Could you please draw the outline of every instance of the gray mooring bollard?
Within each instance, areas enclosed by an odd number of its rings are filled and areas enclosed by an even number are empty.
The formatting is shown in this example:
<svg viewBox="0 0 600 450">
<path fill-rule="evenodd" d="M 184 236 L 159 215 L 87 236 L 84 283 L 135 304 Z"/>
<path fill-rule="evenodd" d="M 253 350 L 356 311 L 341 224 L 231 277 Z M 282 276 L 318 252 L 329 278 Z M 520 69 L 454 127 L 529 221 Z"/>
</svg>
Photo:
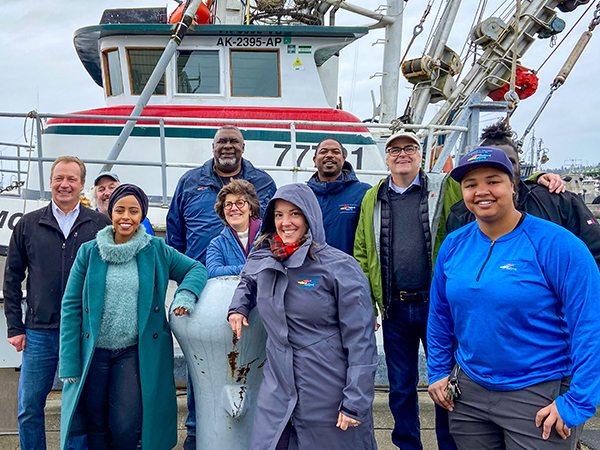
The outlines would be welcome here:
<svg viewBox="0 0 600 450">
<path fill-rule="evenodd" d="M 266 333 L 255 307 L 248 318 L 250 326 L 244 327 L 240 341 L 234 336 L 227 320 L 227 312 L 235 289 L 239 281 L 239 277 L 221 277 L 208 280 L 192 315 L 176 317 L 171 314 L 170 321 L 171 328 L 184 354 L 194 387 L 196 406 L 197 433 L 196 448 L 200 450 L 218 449 L 239 450 L 246 450 L 249 446 L 258 390 L 263 377 L 262 368 L 266 361 L 265 347 Z"/>
</svg>

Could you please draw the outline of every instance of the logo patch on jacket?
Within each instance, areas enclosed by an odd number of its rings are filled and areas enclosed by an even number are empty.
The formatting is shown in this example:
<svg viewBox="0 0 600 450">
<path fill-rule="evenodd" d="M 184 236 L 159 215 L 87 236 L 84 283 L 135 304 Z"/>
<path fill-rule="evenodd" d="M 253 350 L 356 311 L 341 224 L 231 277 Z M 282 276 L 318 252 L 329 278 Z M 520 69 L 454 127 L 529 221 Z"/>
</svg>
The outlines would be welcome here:
<svg viewBox="0 0 600 450">
<path fill-rule="evenodd" d="M 320 276 L 316 277 L 304 276 L 298 276 L 299 279 L 298 282 L 300 289 L 310 289 L 312 290 L 317 289 L 316 288 L 319 283 L 321 278 Z"/>
<path fill-rule="evenodd" d="M 208 186 L 199 186 L 201 187 L 197 188 L 198 191 L 202 191 L 208 188 Z"/>
<path fill-rule="evenodd" d="M 587 220 L 587 224 L 590 225 L 594 225 L 598 223 L 592 218 L 591 218 Z"/>
<path fill-rule="evenodd" d="M 343 213 L 355 213 L 357 210 L 357 206 L 354 204 L 347 204 L 343 205 L 340 205 L 340 212 Z"/>
<path fill-rule="evenodd" d="M 505 264 L 507 265 L 500 266 L 500 269 L 515 271 L 519 270 L 513 265 L 515 264 Z"/>
</svg>

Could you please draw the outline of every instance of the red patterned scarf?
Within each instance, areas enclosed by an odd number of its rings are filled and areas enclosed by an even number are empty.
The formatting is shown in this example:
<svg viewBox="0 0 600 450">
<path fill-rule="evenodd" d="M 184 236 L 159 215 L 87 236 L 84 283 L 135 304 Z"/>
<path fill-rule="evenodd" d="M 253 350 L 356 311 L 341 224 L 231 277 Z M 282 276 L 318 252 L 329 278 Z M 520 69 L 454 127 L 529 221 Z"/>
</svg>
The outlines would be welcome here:
<svg viewBox="0 0 600 450">
<path fill-rule="evenodd" d="M 279 235 L 276 234 L 272 237 L 267 239 L 269 243 L 271 251 L 278 260 L 282 261 L 286 259 L 291 255 L 303 244 L 302 240 L 297 241 L 291 244 L 287 245 L 284 243 Z"/>
</svg>

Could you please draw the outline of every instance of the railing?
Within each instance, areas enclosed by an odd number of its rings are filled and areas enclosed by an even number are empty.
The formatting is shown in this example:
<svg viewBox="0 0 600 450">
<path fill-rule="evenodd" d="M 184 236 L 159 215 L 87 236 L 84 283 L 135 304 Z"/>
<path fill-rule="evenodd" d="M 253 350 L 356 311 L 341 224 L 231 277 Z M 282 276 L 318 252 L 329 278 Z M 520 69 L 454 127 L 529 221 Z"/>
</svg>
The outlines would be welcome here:
<svg viewBox="0 0 600 450">
<path fill-rule="evenodd" d="M 16 174 L 16 176 L 18 195 L 21 195 L 21 190 L 20 183 L 22 180 L 22 176 L 21 165 L 17 164 L 17 170 L 7 169 L 3 168 L 1 162 L 6 159 L 0 153 L 0 173 L 3 174 L 7 173 L 12 174 Z M 17 149 L 17 155 L 20 159 L 21 155 L 21 148 L 29 149 L 30 148 L 34 149 L 35 146 L 32 147 L 28 144 L 20 144 L 1 142 L 0 140 L 0 147 L 13 147 Z M 13 182 L 11 179 L 11 185 Z"/>
<path fill-rule="evenodd" d="M 20 148 L 29 148 L 28 144 L 0 143 L 0 146 L 17 147 L 17 156 L 10 156 L 0 155 L 0 161 L 17 161 L 17 170 L 0 170 L 6 173 L 16 173 L 18 181 L 21 181 L 20 162 L 29 161 L 38 163 L 40 199 L 45 199 L 44 174 L 43 163 L 53 162 L 56 157 L 43 157 L 43 120 L 54 118 L 61 119 L 76 119 L 106 121 L 122 121 L 133 120 L 145 122 L 144 127 L 149 122 L 157 122 L 159 126 L 160 156 L 160 162 L 99 159 L 81 159 L 85 164 L 101 164 L 105 167 L 120 166 L 161 167 L 161 179 L 162 201 L 163 205 L 168 204 L 167 187 L 167 168 L 197 168 L 198 164 L 186 163 L 167 163 L 166 148 L 165 125 L 170 123 L 209 124 L 221 124 L 225 122 L 231 122 L 237 125 L 282 125 L 289 128 L 292 161 L 298 161 L 298 152 L 296 136 L 297 126 L 361 128 L 367 128 L 373 133 L 380 129 L 383 137 L 390 129 L 397 128 L 399 124 L 388 124 L 353 122 L 330 122 L 295 120 L 272 120 L 238 119 L 232 120 L 199 118 L 174 117 L 99 115 L 67 114 L 38 113 L 34 111 L 29 113 L 0 113 L 0 117 L 30 119 L 35 121 L 37 141 L 36 155 L 21 156 Z M 463 133 L 468 131 L 467 127 L 436 125 L 403 125 L 402 128 L 408 130 L 424 130 L 424 136 L 429 137 L 425 151 L 425 167 L 430 167 L 430 163 L 435 137 L 455 131 Z M 297 174 L 301 172 L 314 172 L 314 167 L 304 167 L 296 165 L 290 167 L 276 166 L 256 166 L 267 171 L 276 171 L 293 172 L 293 182 L 297 182 Z M 356 170 L 357 174 L 386 176 L 388 172 L 384 170 Z"/>
</svg>

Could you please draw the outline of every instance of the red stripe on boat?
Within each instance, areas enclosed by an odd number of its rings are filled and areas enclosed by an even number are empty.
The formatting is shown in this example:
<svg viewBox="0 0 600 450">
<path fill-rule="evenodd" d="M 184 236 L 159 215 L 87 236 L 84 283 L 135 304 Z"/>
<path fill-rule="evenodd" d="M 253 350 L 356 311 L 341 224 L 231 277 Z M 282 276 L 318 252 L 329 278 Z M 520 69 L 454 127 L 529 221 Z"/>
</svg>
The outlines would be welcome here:
<svg viewBox="0 0 600 450">
<path fill-rule="evenodd" d="M 317 126 L 297 125 L 296 129 L 322 130 L 352 132 L 369 132 L 366 127 L 355 128 L 335 126 L 334 123 L 341 122 L 361 123 L 361 121 L 353 115 L 345 111 L 325 108 L 320 109 L 312 108 L 276 108 L 254 107 L 214 107 L 210 106 L 158 105 L 146 106 L 141 116 L 173 118 L 200 118 L 223 119 L 223 123 L 202 123 L 168 122 L 168 126 L 197 126 L 218 127 L 224 125 L 236 124 L 236 119 L 308 121 L 331 122 L 333 126 Z M 72 114 L 84 115 L 129 116 L 133 110 L 134 106 L 116 106 L 83 111 Z M 71 124 L 124 124 L 126 121 L 114 120 L 64 118 L 56 118 L 48 121 L 48 125 Z M 239 124 L 244 128 L 274 128 L 289 129 L 289 126 L 273 124 Z M 158 125 L 158 121 L 138 121 L 139 125 Z"/>
</svg>

